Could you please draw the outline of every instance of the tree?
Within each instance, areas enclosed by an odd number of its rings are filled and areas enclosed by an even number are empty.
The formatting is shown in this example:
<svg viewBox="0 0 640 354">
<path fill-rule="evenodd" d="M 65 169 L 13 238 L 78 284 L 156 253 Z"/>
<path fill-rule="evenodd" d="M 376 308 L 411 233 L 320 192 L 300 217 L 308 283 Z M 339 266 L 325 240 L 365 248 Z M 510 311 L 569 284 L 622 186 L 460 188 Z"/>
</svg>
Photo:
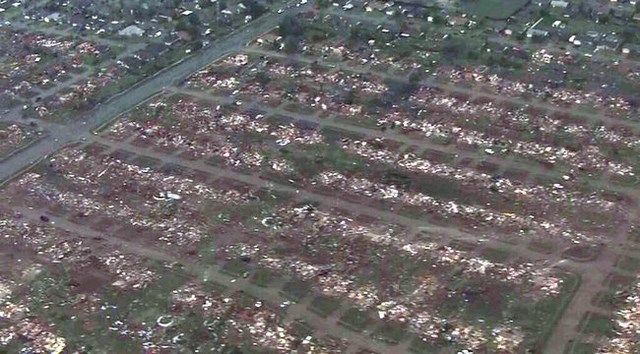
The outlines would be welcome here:
<svg viewBox="0 0 640 354">
<path fill-rule="evenodd" d="M 281 20 L 279 27 L 279 34 L 284 37 L 291 36 L 300 36 L 304 32 L 305 28 L 301 20 L 297 16 L 291 15 L 287 15 Z"/>
<path fill-rule="evenodd" d="M 624 42 L 635 42 L 638 36 L 636 32 L 633 30 L 628 28 L 624 28 L 622 33 L 621 34 L 621 38 L 622 38 Z"/>
<path fill-rule="evenodd" d="M 332 5 L 330 0 L 316 0 L 316 6 L 319 8 L 327 8 Z"/>
<path fill-rule="evenodd" d="M 261 71 L 260 71 L 256 74 L 255 79 L 256 81 L 263 87 L 267 85 L 271 80 L 270 76 L 265 72 Z"/>
<path fill-rule="evenodd" d="M 344 98 L 344 103 L 348 105 L 351 105 L 355 103 L 356 95 L 353 89 L 350 89 L 346 94 Z"/>
<path fill-rule="evenodd" d="M 300 38 L 292 36 L 286 36 L 284 40 L 284 45 L 283 50 L 288 53 L 294 53 L 298 51 L 299 42 Z"/>
<path fill-rule="evenodd" d="M 459 38 L 452 38 L 442 43 L 440 50 L 440 54 L 441 52 L 442 57 L 448 60 L 453 60 L 459 58 L 466 57 L 466 53 L 467 53 L 469 49 L 466 42 Z"/>
<path fill-rule="evenodd" d="M 412 84 L 417 84 L 421 81 L 422 77 L 421 71 L 413 71 L 409 76 L 409 82 Z"/>
<path fill-rule="evenodd" d="M 243 2 L 247 8 L 247 11 L 250 16 L 255 19 L 255 18 L 259 17 L 264 14 L 267 10 L 267 8 L 256 0 L 244 0 L 244 2 Z"/>
</svg>

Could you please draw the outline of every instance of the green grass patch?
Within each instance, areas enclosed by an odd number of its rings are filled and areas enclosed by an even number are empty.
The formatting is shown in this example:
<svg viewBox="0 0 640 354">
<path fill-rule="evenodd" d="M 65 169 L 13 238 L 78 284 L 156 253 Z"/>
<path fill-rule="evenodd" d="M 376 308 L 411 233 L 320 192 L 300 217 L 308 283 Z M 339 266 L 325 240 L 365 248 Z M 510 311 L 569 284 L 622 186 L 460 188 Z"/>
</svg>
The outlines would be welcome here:
<svg viewBox="0 0 640 354">
<path fill-rule="evenodd" d="M 625 187 L 633 187 L 637 186 L 640 182 L 640 178 L 637 178 L 639 177 L 635 175 L 633 176 L 616 176 L 611 178 L 611 182 L 618 185 Z"/>
<path fill-rule="evenodd" d="M 623 305 L 626 297 L 627 293 L 623 292 L 617 293 L 619 292 L 604 291 L 596 294 L 593 299 L 592 302 L 594 306 L 597 306 L 607 310 L 613 310 Z"/>
<path fill-rule="evenodd" d="M 302 320 L 297 320 L 292 322 L 290 326 L 291 326 L 290 329 L 293 335 L 299 338 L 304 338 L 311 335 L 315 332 L 314 328 L 309 325 L 309 324 Z"/>
<path fill-rule="evenodd" d="M 527 247 L 528 249 L 544 254 L 550 254 L 554 252 L 557 248 L 557 244 L 555 242 L 548 240 L 532 240 Z"/>
<path fill-rule="evenodd" d="M 435 136 L 431 136 L 428 140 L 433 143 L 439 145 L 446 146 L 452 143 L 453 139 L 451 136 L 439 135 L 433 135 Z"/>
<path fill-rule="evenodd" d="M 623 256 L 618 259 L 618 260 L 616 264 L 616 267 L 622 270 L 633 273 L 636 273 L 640 271 L 640 259 L 638 258 L 627 256 Z"/>
<path fill-rule="evenodd" d="M 276 278 L 272 271 L 264 269 L 259 269 L 255 271 L 250 279 L 250 282 L 261 287 L 268 287 L 274 280 Z"/>
<path fill-rule="evenodd" d="M 396 344 L 400 342 L 404 338 L 407 331 L 405 327 L 399 324 L 393 323 L 384 323 L 378 326 L 371 336 L 374 338 L 381 341 L 392 344 Z"/>
<path fill-rule="evenodd" d="M 420 354 L 430 354 L 439 353 L 442 348 L 442 345 L 430 342 L 426 342 L 418 337 L 415 337 L 411 342 L 409 347 L 409 351 L 413 353 Z M 453 350 L 450 352 L 454 353 L 457 351 Z"/>
<path fill-rule="evenodd" d="M 347 138 L 353 140 L 360 140 L 365 139 L 364 135 L 350 131 L 338 128 L 330 127 L 323 127 L 321 130 L 322 135 L 326 138 L 326 141 L 335 143 L 339 143 L 343 139 Z"/>
<path fill-rule="evenodd" d="M 370 319 L 367 312 L 356 308 L 350 308 L 343 314 L 338 323 L 354 331 L 359 332 L 363 331 L 367 326 L 370 321 Z"/>
<path fill-rule="evenodd" d="M 461 251 L 468 252 L 472 251 L 476 249 L 476 245 L 470 242 L 465 241 L 461 240 L 454 240 L 450 242 L 449 246 L 453 248 Z"/>
<path fill-rule="evenodd" d="M 249 274 L 249 269 L 245 262 L 241 260 L 232 260 L 227 263 L 221 268 L 221 272 L 234 277 L 242 277 L 246 278 Z"/>
<path fill-rule="evenodd" d="M 367 166 L 366 162 L 357 156 L 348 153 L 339 146 L 335 145 L 317 144 L 298 148 L 289 148 L 281 149 L 281 153 L 284 158 L 290 161 L 301 176 L 312 177 L 324 170 L 330 169 L 348 173 L 353 172 L 366 170 Z"/>
<path fill-rule="evenodd" d="M 563 354 L 593 354 L 597 353 L 597 349 L 595 345 L 591 343 L 577 342 L 569 342 L 565 347 Z"/>
<path fill-rule="evenodd" d="M 183 285 L 187 279 L 185 275 L 179 271 L 172 270 L 161 273 L 160 278 L 155 281 L 140 291 L 118 291 L 112 292 L 108 295 L 111 299 L 110 301 L 116 303 L 121 310 L 121 313 L 127 313 L 129 318 L 141 322 L 155 322 L 157 318 L 170 312 L 170 293 Z"/>
<path fill-rule="evenodd" d="M 320 296 L 315 297 L 309 306 L 310 310 L 322 317 L 328 317 L 340 308 L 340 303 L 338 300 L 328 297 L 320 295 Z"/>
<path fill-rule="evenodd" d="M 105 353 L 130 353 L 142 351 L 142 343 L 134 339 L 124 338 L 114 331 L 108 329 L 118 319 L 141 323 L 140 322 L 154 323 L 158 317 L 169 313 L 169 301 L 171 292 L 184 284 L 186 277 L 180 270 L 165 268 L 156 269 L 160 277 L 144 289 L 121 291 L 109 287 L 103 296 L 103 302 L 115 305 L 89 314 L 92 325 L 91 329 L 85 328 L 82 320 L 71 316 L 74 312 L 73 305 L 69 303 L 69 297 L 65 296 L 68 279 L 64 274 L 58 276 L 54 279 L 36 280 L 32 295 L 32 301 L 36 302 L 31 306 L 32 310 L 37 311 L 40 294 L 45 294 L 48 304 L 45 308 L 46 312 L 38 313 L 55 325 L 57 331 L 67 339 L 67 344 L 71 347 L 84 347 L 88 352 Z"/>
<path fill-rule="evenodd" d="M 207 281 L 203 281 L 202 285 L 204 290 L 209 293 L 216 294 L 221 294 L 225 292 L 227 288 L 226 286 L 217 282 L 208 280 Z"/>
<path fill-rule="evenodd" d="M 614 272 L 608 275 L 605 281 L 607 286 L 612 290 L 616 291 L 628 288 L 635 283 L 635 277 L 631 277 Z"/>
<path fill-rule="evenodd" d="M 447 281 L 450 292 L 446 299 L 438 306 L 442 316 L 448 317 L 456 317 L 468 323 L 474 323 L 480 320 L 484 321 L 482 326 L 492 327 L 503 321 L 508 312 L 509 304 L 513 302 L 516 297 L 512 289 L 508 286 L 484 277 L 466 277 L 460 274 L 459 271 L 452 271 L 449 275 Z"/>
<path fill-rule="evenodd" d="M 588 312 L 581 321 L 580 328 L 581 333 L 588 334 L 595 334 L 604 336 L 608 337 L 612 336 L 615 332 L 615 328 L 613 323 L 609 317 L 596 313 Z"/>
<path fill-rule="evenodd" d="M 281 293 L 282 295 L 295 301 L 299 301 L 303 299 L 309 295 L 311 291 L 311 286 L 307 283 L 297 279 L 287 282 L 283 287 Z"/>
<path fill-rule="evenodd" d="M 523 342 L 522 348 L 530 349 L 534 352 L 540 352 L 555 328 L 558 321 L 580 285 L 580 277 L 571 273 L 560 274 L 563 283 L 560 295 L 546 298 L 538 302 L 524 301 L 518 303 L 514 312 L 513 318 L 517 319 L 516 324 L 520 326 L 525 332 L 530 334 Z"/>
<path fill-rule="evenodd" d="M 493 262 L 504 263 L 510 258 L 510 255 L 508 250 L 497 248 L 487 247 L 481 251 L 481 256 Z"/>
</svg>

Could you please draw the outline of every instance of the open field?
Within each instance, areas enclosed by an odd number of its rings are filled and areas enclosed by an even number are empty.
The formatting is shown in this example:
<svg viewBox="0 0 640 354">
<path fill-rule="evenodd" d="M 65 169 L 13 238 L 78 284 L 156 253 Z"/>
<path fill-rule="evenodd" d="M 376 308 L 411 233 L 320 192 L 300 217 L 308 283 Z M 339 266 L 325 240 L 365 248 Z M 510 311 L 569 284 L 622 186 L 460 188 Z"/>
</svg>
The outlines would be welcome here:
<svg viewBox="0 0 640 354">
<path fill-rule="evenodd" d="M 495 19 L 506 19 L 529 2 L 526 0 L 518 0 L 514 1 L 510 0 L 462 0 L 462 8 L 472 14 L 474 14 L 480 17 L 485 17 Z"/>
</svg>

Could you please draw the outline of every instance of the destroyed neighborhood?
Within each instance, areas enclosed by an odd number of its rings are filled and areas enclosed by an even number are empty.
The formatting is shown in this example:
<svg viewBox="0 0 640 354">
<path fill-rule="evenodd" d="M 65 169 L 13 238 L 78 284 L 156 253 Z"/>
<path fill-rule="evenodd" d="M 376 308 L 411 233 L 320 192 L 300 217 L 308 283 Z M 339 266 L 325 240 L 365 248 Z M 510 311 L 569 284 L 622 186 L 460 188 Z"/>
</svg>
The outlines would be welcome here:
<svg viewBox="0 0 640 354">
<path fill-rule="evenodd" d="M 631 0 L 458 0 L 446 1 L 206 0 L 136 1 L 22 0 L 0 3 L 0 353 L 426 353 L 500 353 L 631 354 L 640 352 L 640 193 L 640 4 Z"/>
</svg>

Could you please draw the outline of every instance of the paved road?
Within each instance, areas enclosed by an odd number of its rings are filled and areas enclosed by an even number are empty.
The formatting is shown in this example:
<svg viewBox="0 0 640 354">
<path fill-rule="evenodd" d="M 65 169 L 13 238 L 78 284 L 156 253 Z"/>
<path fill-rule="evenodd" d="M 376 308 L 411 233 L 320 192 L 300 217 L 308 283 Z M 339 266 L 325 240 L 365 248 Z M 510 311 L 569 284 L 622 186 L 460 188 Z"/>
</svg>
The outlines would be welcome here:
<svg viewBox="0 0 640 354">
<path fill-rule="evenodd" d="M 614 270 L 620 254 L 620 250 L 615 247 L 605 247 L 595 262 L 585 264 L 583 271 L 579 273 L 582 277 L 582 282 L 580 286 L 564 311 L 545 347 L 545 353 L 560 353 L 564 351 L 566 345 L 580 336 L 580 322 L 587 312 L 596 313 L 603 311 L 594 305 L 592 301 L 599 292 L 606 291 L 605 281 L 608 275 Z M 628 240 L 628 225 L 620 225 L 619 230 L 613 234 L 609 244 L 613 246 L 618 245 L 623 246 Z M 637 219 L 637 212 L 634 213 Z M 573 346 L 570 352 L 573 353 Z"/>
<path fill-rule="evenodd" d="M 195 54 L 159 72 L 152 77 L 113 97 L 105 103 L 99 105 L 90 112 L 80 117 L 71 117 L 72 124 L 68 125 L 66 129 L 44 124 L 50 129 L 48 137 L 14 155 L 0 164 L 0 182 L 8 179 L 42 157 L 57 150 L 66 144 L 72 142 L 80 136 L 108 122 L 118 115 L 134 107 L 142 101 L 203 67 L 228 53 L 239 49 L 259 35 L 274 28 L 284 16 L 306 10 L 311 4 L 305 6 L 288 8 L 280 14 L 272 13 L 263 16 L 252 22 L 246 28 L 241 28 L 211 45 L 202 49 Z"/>
</svg>

